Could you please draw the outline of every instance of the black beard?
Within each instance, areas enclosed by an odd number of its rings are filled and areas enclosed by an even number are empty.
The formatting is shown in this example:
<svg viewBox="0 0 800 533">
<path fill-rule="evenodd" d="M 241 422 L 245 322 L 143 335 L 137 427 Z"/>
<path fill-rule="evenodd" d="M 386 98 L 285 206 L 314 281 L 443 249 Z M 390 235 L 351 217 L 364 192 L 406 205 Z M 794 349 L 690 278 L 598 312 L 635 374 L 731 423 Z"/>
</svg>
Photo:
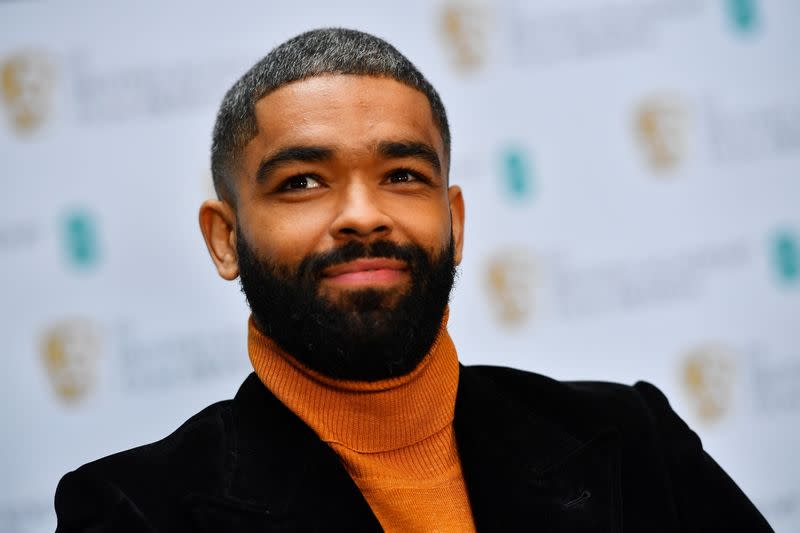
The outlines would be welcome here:
<svg viewBox="0 0 800 533">
<path fill-rule="evenodd" d="M 332 378 L 363 381 L 375 381 L 407 374 L 414 369 L 429 351 L 438 333 L 455 279 L 454 244 L 452 238 L 438 257 L 430 257 L 421 247 L 414 245 L 399 245 L 386 240 L 366 244 L 355 240 L 331 251 L 308 255 L 295 270 L 258 258 L 237 227 L 237 247 L 241 288 L 247 299 L 257 327 L 288 353 L 309 368 Z M 322 273 L 327 267 L 365 257 L 393 258 L 406 262 L 410 275 L 410 284 L 403 294 L 377 289 L 365 289 L 346 292 L 335 302 L 321 294 Z"/>
</svg>

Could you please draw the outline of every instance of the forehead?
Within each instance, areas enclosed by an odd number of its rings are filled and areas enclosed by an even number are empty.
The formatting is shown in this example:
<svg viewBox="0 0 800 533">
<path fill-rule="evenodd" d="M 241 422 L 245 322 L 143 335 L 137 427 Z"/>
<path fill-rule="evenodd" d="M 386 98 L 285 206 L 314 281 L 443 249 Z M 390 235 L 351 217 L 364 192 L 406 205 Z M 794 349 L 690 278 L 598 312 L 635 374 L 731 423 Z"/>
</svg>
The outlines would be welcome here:
<svg viewBox="0 0 800 533">
<path fill-rule="evenodd" d="M 283 145 L 308 143 L 329 145 L 344 148 L 366 148 L 370 145 L 388 139 L 415 140 L 433 145 L 443 161 L 443 142 L 435 124 L 428 99 L 422 92 L 390 78 L 355 75 L 322 75 L 287 84 L 270 93 L 257 102 L 255 111 L 259 134 L 251 142 L 262 149 Z"/>
</svg>

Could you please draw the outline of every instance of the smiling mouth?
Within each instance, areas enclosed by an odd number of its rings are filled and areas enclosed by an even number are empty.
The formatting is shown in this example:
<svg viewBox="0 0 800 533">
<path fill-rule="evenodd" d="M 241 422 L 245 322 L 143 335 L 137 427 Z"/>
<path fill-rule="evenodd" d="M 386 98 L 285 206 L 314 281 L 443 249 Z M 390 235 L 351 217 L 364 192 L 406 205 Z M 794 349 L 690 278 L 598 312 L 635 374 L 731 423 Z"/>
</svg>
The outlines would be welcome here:
<svg viewBox="0 0 800 533">
<path fill-rule="evenodd" d="M 408 276 L 408 268 L 406 263 L 398 260 L 383 258 L 364 258 L 330 267 L 323 272 L 323 280 L 334 285 L 346 287 L 375 286 L 389 286 L 397 284 L 406 280 Z"/>
</svg>

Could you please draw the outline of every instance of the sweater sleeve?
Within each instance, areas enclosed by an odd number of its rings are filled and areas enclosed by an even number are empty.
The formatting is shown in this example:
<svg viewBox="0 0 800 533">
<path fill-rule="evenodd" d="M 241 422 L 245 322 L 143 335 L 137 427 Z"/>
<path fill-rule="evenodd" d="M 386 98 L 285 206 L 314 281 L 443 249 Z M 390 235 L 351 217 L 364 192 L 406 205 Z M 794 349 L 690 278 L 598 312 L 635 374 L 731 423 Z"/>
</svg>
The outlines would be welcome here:
<svg viewBox="0 0 800 533">
<path fill-rule="evenodd" d="M 121 489 L 109 482 L 100 480 L 87 473 L 81 468 L 64 476 L 59 483 L 55 495 L 55 506 L 57 518 L 57 533 L 142 533 L 155 531 L 140 511 Z"/>
<path fill-rule="evenodd" d="M 665 459 L 671 476 L 675 505 L 683 527 L 683 531 L 690 532 L 729 531 L 745 531 L 753 533 L 774 532 L 766 520 L 736 484 L 726 473 L 703 449 L 700 439 L 672 409 L 666 397 L 658 388 L 647 382 L 638 382 L 634 387 L 645 401 L 652 415 L 663 444 Z"/>
</svg>

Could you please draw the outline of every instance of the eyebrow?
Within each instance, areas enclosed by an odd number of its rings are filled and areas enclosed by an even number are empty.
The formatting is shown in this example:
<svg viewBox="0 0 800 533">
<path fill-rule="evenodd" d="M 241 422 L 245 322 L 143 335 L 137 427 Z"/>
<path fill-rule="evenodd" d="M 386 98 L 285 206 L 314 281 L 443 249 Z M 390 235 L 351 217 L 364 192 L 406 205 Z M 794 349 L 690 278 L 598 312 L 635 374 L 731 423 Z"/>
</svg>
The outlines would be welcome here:
<svg viewBox="0 0 800 533">
<path fill-rule="evenodd" d="M 255 175 L 257 182 L 262 183 L 268 179 L 270 174 L 282 166 L 298 162 L 320 162 L 333 158 L 334 148 L 323 146 L 308 146 L 298 145 L 283 148 L 265 159 L 260 163 Z M 435 149 L 428 144 L 416 141 L 404 141 L 383 141 L 377 144 L 377 153 L 386 158 L 398 159 L 403 158 L 414 158 L 423 160 L 429 164 L 440 174 L 442 169 L 441 162 Z"/>
<path fill-rule="evenodd" d="M 255 175 L 257 182 L 264 182 L 269 176 L 273 172 L 280 167 L 295 162 L 319 162 L 332 158 L 334 150 L 332 148 L 320 146 L 290 146 L 281 149 L 273 155 L 262 160 Z"/>
<path fill-rule="evenodd" d="M 441 162 L 435 149 L 431 146 L 425 143 L 414 141 L 383 141 L 378 144 L 377 150 L 380 155 L 387 158 L 404 158 L 408 157 L 420 159 L 430 164 L 438 174 L 441 174 L 442 167 Z"/>
</svg>

